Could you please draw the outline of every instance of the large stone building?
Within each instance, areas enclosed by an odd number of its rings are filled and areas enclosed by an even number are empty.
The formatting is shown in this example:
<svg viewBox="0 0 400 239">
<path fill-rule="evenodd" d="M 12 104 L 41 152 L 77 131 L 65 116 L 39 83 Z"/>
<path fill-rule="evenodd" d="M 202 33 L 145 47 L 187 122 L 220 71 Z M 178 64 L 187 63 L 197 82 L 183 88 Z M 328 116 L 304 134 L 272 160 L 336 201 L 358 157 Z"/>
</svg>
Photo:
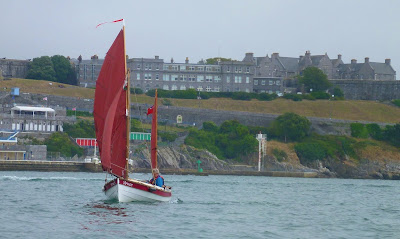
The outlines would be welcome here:
<svg viewBox="0 0 400 239">
<path fill-rule="evenodd" d="M 25 78 L 27 75 L 29 68 L 29 66 L 30 60 L 20 60 L 8 59 L 2 58 L 4 59 L 0 59 L 0 79 L 1 77 L 8 78 Z"/>
<path fill-rule="evenodd" d="M 166 63 L 156 55 L 155 58 L 134 58 L 127 61 L 128 68 L 131 68 L 131 81 L 133 87 L 140 88 L 146 91 L 150 89 L 159 88 L 166 90 L 178 90 L 195 89 L 198 91 L 217 92 L 224 91 L 239 91 L 252 92 L 252 80 L 255 70 L 255 66 L 252 57 L 248 57 L 241 61 L 237 61 L 219 62 L 219 64 L 206 64 L 202 61 L 198 63 L 190 63 L 188 58 L 182 63 L 176 63 L 172 58 L 170 63 Z"/>
</svg>

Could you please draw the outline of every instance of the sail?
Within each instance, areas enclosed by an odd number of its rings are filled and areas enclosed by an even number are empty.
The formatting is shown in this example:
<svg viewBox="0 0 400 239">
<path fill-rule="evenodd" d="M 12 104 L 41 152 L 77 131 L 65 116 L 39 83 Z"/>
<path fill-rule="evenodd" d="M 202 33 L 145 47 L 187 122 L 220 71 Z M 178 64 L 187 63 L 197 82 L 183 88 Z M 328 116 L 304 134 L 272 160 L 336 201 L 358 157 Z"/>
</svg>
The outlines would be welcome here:
<svg viewBox="0 0 400 239">
<path fill-rule="evenodd" d="M 155 102 L 153 106 L 152 121 L 151 140 L 151 165 L 152 169 L 157 168 L 157 89 L 155 92 Z"/>
<path fill-rule="evenodd" d="M 94 116 L 96 136 L 98 144 L 103 170 L 111 173 L 116 176 L 123 177 L 126 173 L 126 157 L 127 149 L 126 144 L 127 140 L 126 93 L 126 89 L 124 89 L 126 77 L 125 49 L 124 30 L 122 29 L 118 35 L 107 53 L 98 78 L 96 84 L 94 107 Z"/>
</svg>

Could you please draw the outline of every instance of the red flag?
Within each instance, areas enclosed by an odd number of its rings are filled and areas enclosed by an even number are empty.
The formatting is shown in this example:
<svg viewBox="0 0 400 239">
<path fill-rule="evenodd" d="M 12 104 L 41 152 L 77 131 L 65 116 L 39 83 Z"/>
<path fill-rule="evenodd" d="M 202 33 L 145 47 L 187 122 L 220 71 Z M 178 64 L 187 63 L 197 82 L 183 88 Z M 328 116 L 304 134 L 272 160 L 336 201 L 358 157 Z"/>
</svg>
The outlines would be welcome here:
<svg viewBox="0 0 400 239">
<path fill-rule="evenodd" d="M 153 113 L 153 107 L 152 105 L 149 109 L 148 107 L 147 114 L 148 115 L 149 115 Z"/>
<path fill-rule="evenodd" d="M 100 26 L 101 25 L 108 23 L 113 23 L 117 22 L 124 21 L 124 19 L 118 19 L 120 20 L 116 20 L 109 22 L 104 22 L 97 25 L 96 28 Z"/>
</svg>

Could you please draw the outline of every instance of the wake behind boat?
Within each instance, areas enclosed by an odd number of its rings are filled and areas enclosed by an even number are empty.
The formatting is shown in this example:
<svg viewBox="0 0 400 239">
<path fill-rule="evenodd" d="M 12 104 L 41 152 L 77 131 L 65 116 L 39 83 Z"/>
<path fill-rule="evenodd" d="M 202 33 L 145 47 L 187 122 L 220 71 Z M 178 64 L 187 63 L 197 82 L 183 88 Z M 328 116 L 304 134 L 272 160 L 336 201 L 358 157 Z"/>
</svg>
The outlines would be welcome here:
<svg viewBox="0 0 400 239">
<path fill-rule="evenodd" d="M 96 84 L 94 107 L 94 116 L 96 135 L 103 170 L 116 177 L 105 184 L 103 190 L 107 196 L 112 199 L 116 199 L 120 202 L 143 201 L 151 202 L 158 201 L 169 201 L 172 195 L 170 187 L 165 186 L 161 187 L 151 183 L 129 178 L 128 167 L 129 151 L 130 107 L 130 91 L 129 72 L 127 69 L 125 47 L 125 27 L 123 27 L 107 53 L 98 78 Z M 151 153 L 151 157 L 152 173 L 157 167 L 157 90 L 156 92 L 154 105 L 152 109 Z"/>
</svg>

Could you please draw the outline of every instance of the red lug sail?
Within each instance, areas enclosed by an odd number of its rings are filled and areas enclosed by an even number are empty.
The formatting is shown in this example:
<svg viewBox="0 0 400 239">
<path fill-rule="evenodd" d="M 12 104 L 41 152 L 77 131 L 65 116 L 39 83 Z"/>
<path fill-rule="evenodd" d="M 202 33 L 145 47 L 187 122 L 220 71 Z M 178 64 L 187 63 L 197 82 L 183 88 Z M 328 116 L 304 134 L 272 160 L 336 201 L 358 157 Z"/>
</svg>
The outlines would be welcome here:
<svg viewBox="0 0 400 239">
<path fill-rule="evenodd" d="M 152 108 L 152 121 L 151 140 L 151 165 L 152 169 L 157 168 L 157 89 L 155 92 L 155 100 L 154 104 Z"/>
<path fill-rule="evenodd" d="M 106 56 L 96 83 L 94 106 L 94 116 L 96 136 L 100 154 L 103 170 L 120 177 L 124 177 L 126 173 L 127 133 L 126 127 L 127 123 L 126 108 L 126 89 L 124 89 L 126 77 L 124 30 L 122 29 L 113 43 Z"/>
</svg>

